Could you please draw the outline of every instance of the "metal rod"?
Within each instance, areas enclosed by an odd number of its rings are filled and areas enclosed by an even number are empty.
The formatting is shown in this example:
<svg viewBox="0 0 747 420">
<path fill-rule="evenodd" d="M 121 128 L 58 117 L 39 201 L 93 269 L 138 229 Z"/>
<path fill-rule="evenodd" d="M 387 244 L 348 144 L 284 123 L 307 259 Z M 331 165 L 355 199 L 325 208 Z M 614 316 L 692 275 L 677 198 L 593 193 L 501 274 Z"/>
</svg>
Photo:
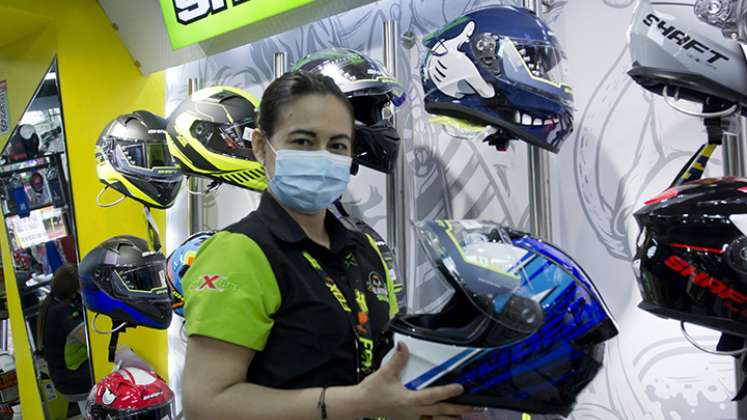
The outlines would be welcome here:
<svg viewBox="0 0 747 420">
<path fill-rule="evenodd" d="M 529 205 L 530 227 L 532 233 L 551 242 L 552 238 L 551 198 L 549 174 L 549 155 L 547 151 L 536 146 L 528 145 L 528 152 L 529 192 Z"/>
<path fill-rule="evenodd" d="M 0 325 L 0 349 L 6 351 L 8 351 L 8 321 L 7 319 L 3 319 L 1 324 Z M 6 304 L 7 306 L 7 301 Z"/>
<path fill-rule="evenodd" d="M 549 171 L 549 152 L 534 145 L 528 145 L 529 199 L 529 203 L 530 229 L 532 233 L 547 240 L 552 240 L 552 210 Z M 535 12 L 539 18 L 542 14 L 542 2 L 539 0 L 523 0 L 524 7 Z"/>
<path fill-rule="evenodd" d="M 386 202 L 388 211 L 387 226 L 387 240 L 395 254 L 397 265 L 401 276 L 404 276 L 405 291 L 408 306 L 411 306 L 414 298 L 412 294 L 414 287 L 407 283 L 407 279 L 413 279 L 409 272 L 407 241 L 408 202 L 405 181 L 406 142 L 402 141 L 398 160 L 392 173 L 387 176 Z M 397 78 L 397 68 L 396 51 L 399 34 L 398 22 L 394 20 L 386 20 L 384 24 L 383 33 L 384 41 L 383 50 L 385 67 L 393 78 Z M 395 114 L 393 123 L 396 128 L 399 123 Z"/>
<path fill-rule="evenodd" d="M 735 128 L 734 132 L 725 132 L 723 136 L 723 145 L 722 149 L 724 165 L 724 175 L 729 176 L 736 176 L 743 177 L 747 176 L 747 168 L 745 160 L 747 151 L 747 146 L 745 143 L 747 140 L 747 126 L 743 117 L 738 117 L 734 123 Z"/>
<path fill-rule="evenodd" d="M 203 221 L 204 219 L 203 202 L 203 198 L 201 194 L 188 194 L 188 209 L 187 209 L 189 224 L 189 234 L 190 236 L 202 230 Z M 198 177 L 191 176 L 188 180 L 189 183 L 188 188 L 192 191 L 203 191 L 203 181 Z M 188 80 L 188 94 L 191 95 L 196 91 L 200 89 L 200 81 L 196 78 Z"/>
<path fill-rule="evenodd" d="M 287 67 L 286 54 L 285 52 L 276 52 L 274 55 L 274 66 L 273 70 L 275 79 L 279 77 L 286 72 Z"/>
<path fill-rule="evenodd" d="M 523 0 L 523 7 L 524 7 L 534 12 L 539 16 L 541 11 L 541 1 L 539 0 Z"/>
</svg>

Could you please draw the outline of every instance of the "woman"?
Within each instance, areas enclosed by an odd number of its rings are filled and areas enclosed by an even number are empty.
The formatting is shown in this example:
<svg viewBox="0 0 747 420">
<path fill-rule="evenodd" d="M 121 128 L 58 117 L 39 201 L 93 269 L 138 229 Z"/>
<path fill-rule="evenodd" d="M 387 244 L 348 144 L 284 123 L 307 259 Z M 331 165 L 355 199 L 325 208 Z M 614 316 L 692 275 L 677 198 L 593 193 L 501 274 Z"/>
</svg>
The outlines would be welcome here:
<svg viewBox="0 0 747 420">
<path fill-rule="evenodd" d="M 85 332 L 85 324 L 80 296 L 80 288 L 77 269 L 73 264 L 67 264 L 60 267 L 54 274 L 50 292 L 40 306 L 37 331 L 38 335 L 37 340 L 38 348 L 43 351 L 44 357 L 48 365 L 53 384 L 58 391 L 66 396 L 69 401 L 83 401 L 93 385 L 88 359 Z"/>
<path fill-rule="evenodd" d="M 269 191 L 264 194 L 257 210 L 204 243 L 184 280 L 188 339 L 183 392 L 187 419 L 351 419 L 364 417 L 417 418 L 424 416 L 459 416 L 475 409 L 439 402 L 460 394 L 464 389 L 456 384 L 415 392 L 404 389 L 398 377 L 408 358 L 408 349 L 401 345 L 391 361 L 375 370 L 386 348 L 379 335 L 397 308 L 391 285 L 377 249 L 365 236 L 346 230 L 326 208 L 343 193 L 349 180 L 354 119 L 349 102 L 330 78 L 293 71 L 272 82 L 261 99 L 258 129 L 252 133 L 252 145 L 255 155 L 264 165 L 269 181 Z"/>
</svg>

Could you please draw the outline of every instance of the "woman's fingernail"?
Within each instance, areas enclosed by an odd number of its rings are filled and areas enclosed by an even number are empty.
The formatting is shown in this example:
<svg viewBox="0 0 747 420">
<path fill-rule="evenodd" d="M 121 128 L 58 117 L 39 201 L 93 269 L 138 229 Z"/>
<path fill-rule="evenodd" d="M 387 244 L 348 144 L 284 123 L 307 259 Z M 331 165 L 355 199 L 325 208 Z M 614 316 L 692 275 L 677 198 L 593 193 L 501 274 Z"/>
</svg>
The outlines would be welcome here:
<svg viewBox="0 0 747 420">
<path fill-rule="evenodd" d="M 489 409 L 486 407 L 482 407 L 474 406 L 476 407 L 472 407 L 472 411 L 477 412 L 485 412 Z"/>
</svg>

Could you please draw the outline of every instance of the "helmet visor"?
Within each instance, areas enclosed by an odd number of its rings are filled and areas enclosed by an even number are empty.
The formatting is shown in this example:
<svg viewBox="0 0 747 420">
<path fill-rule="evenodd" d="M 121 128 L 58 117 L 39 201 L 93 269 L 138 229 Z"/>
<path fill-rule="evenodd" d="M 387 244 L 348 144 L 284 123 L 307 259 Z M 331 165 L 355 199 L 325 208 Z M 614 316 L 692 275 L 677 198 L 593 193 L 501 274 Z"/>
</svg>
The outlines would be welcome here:
<svg viewBox="0 0 747 420">
<path fill-rule="evenodd" d="M 161 167 L 173 167 L 175 164 L 165 142 L 135 141 L 122 141 L 116 146 L 118 157 L 125 159 L 128 164 L 133 167 L 148 170 Z"/>
<path fill-rule="evenodd" d="M 545 302 L 551 302 L 555 293 L 560 293 L 576 281 L 564 268 L 543 255 L 516 245 L 505 228 L 493 222 L 469 220 L 455 221 L 440 220 L 417 223 L 417 235 L 419 242 L 437 270 L 443 284 L 452 289 L 452 293 L 461 291 L 484 314 L 505 327 L 520 333 L 530 333 L 538 330 L 544 323 L 544 312 Z"/>
<path fill-rule="evenodd" d="M 510 82 L 521 85 L 537 93 L 562 101 L 568 105 L 572 103 L 572 90 L 567 80 L 562 51 L 551 43 L 513 39 L 488 33 L 482 33 L 471 38 L 470 42 L 473 53 L 485 69 L 497 75 L 502 75 Z"/>
<path fill-rule="evenodd" d="M 199 121 L 194 124 L 191 129 L 191 135 L 211 151 L 226 156 L 233 157 L 242 159 L 255 160 L 251 143 L 251 138 L 253 130 L 256 126 L 256 119 L 253 115 L 239 121 L 222 124 L 217 124 L 206 121 Z"/>
<path fill-rule="evenodd" d="M 132 297 L 140 297 L 154 299 L 158 300 L 162 297 L 168 300 L 168 292 L 164 270 L 164 265 L 162 261 L 159 261 L 136 267 L 126 267 L 114 269 L 111 276 L 112 282 L 112 289 L 115 295 L 131 298 Z"/>
</svg>

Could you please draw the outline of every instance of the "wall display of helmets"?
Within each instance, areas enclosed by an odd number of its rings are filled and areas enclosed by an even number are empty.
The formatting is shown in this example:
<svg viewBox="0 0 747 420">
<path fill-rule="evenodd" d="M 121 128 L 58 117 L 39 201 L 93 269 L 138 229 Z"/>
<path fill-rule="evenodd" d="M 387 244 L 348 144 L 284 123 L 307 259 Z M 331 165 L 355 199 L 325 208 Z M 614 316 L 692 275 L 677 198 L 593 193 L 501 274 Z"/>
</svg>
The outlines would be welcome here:
<svg viewBox="0 0 747 420">
<path fill-rule="evenodd" d="M 334 80 L 353 107 L 352 182 L 328 210 L 348 229 L 364 233 L 376 246 L 395 289 L 400 312 L 387 325 L 385 345 L 407 344 L 411 356 L 401 375 L 403 387 L 415 391 L 452 383 L 462 384 L 465 392 L 449 402 L 489 408 L 465 419 L 721 420 L 747 417 L 747 248 L 747 166 L 739 159 L 747 154 L 747 0 L 606 0 L 598 2 L 491 0 L 381 0 L 298 28 L 167 69 L 165 110 L 126 110 L 111 116 L 90 144 L 101 189 L 94 204 L 105 209 L 129 199 L 143 206 L 149 238 L 117 231 L 79 257 L 70 174 L 56 62 L 50 68 L 0 156 L 0 204 L 15 272 L 39 390 L 47 419 L 65 418 L 67 401 L 78 401 L 83 418 L 182 418 L 182 378 L 186 348 L 184 279 L 202 247 L 217 232 L 249 213 L 271 183 L 252 146 L 261 111 L 258 100 L 269 83 L 287 70 L 322 74 Z M 115 368 L 95 384 L 89 370 L 86 392 L 67 393 L 37 329 L 43 300 L 52 297 L 52 278 L 59 268 L 79 261 L 80 307 L 96 314 L 90 328 L 109 339 L 108 358 Z M 134 329 L 169 330 L 168 374 L 116 355 L 119 337 Z M 547 188 L 553 199 L 549 238 L 532 234 L 533 185 L 527 182 L 533 151 L 549 158 Z M 11 345 L 0 335 L 0 419 L 19 398 Z M 162 237 L 150 209 L 166 210 L 166 233 Z M 87 338 L 80 348 L 86 367 L 91 359 Z M 1 333 L 7 337 L 6 310 L 0 309 Z M 111 319 L 111 329 L 100 328 L 99 316 Z"/>
<path fill-rule="evenodd" d="M 702 121 L 684 118 L 666 104 L 709 114 L 741 108 L 738 76 L 745 55 L 719 32 L 731 23 L 707 29 L 692 24 L 701 18 L 704 3 L 714 15 L 714 2 L 597 2 L 593 5 L 547 1 L 539 17 L 521 8 L 497 7 L 501 3 L 517 6 L 522 2 L 388 0 L 283 34 L 168 70 L 167 110 L 174 109 L 189 94 L 189 81 L 197 79 L 200 86 L 235 85 L 258 97 L 273 78 L 272 53 L 283 53 L 294 68 L 321 72 L 366 92 L 357 69 L 369 66 L 373 74 L 382 67 L 374 62 L 386 57 L 380 18 L 398 23 L 400 39 L 395 40 L 395 71 L 384 72 L 398 83 L 406 100 L 398 107 L 368 108 L 385 122 L 392 111 L 396 120 L 399 159 L 404 159 L 405 196 L 409 221 L 493 219 L 499 225 L 528 232 L 525 144 L 537 145 L 551 152 L 551 176 L 555 241 L 564 249 L 553 256 L 565 261 L 572 254 L 587 271 L 578 270 L 594 285 L 604 314 L 615 317 L 618 337 L 588 348 L 589 359 L 604 363 L 586 371 L 591 386 L 569 385 L 565 397 L 577 403 L 543 409 L 516 404 L 530 413 L 569 413 L 570 418 L 630 419 L 735 417 L 736 405 L 728 401 L 737 394 L 732 359 L 709 356 L 691 345 L 675 324 L 650 316 L 635 306 L 640 302 L 633 266 L 638 232 L 634 210 L 667 186 L 703 142 L 729 131 L 727 126 L 712 122 L 701 136 Z M 437 333 L 460 335 L 462 324 L 447 323 L 439 311 L 448 311 L 452 286 L 443 287 L 448 274 L 419 244 L 419 230 L 408 226 L 408 240 L 397 248 L 408 262 L 403 275 L 412 291 L 404 303 Z M 362 162 L 360 170 L 343 199 L 344 208 L 386 236 L 393 211 L 386 199 L 388 185 L 369 169 L 382 170 Z M 237 200 L 249 203 L 248 195 L 225 189 L 206 199 L 204 229 L 219 229 L 238 217 L 230 209 Z M 707 169 L 691 166 L 691 179 L 720 175 L 721 158 L 714 155 Z M 444 344 L 431 336 L 414 338 L 411 324 L 400 328 L 399 336 L 425 347 Z M 696 367 L 698 377 L 685 385 L 677 381 L 677 363 Z M 690 334 L 715 347 L 718 336 L 693 326 Z M 708 60 L 723 54 L 734 71 L 716 70 Z M 168 242 L 171 250 L 189 236 L 185 226 Z M 512 418 L 510 413 L 497 411 L 480 418 Z M 185 215 L 177 199 L 173 221 Z M 355 108 L 356 88 L 344 89 Z M 425 386 L 413 373 L 413 386 Z M 668 93 L 669 100 L 647 93 Z M 522 339 L 505 345 L 521 348 Z M 595 28 L 580 31 L 582 21 Z M 650 334 L 642 333 L 641 325 L 651 326 Z M 738 8 L 743 2 L 720 1 Z M 457 240 L 462 248 L 473 238 Z M 472 313 L 492 319 L 477 308 Z M 663 58 L 658 47 L 675 59 Z M 707 104 L 693 106 L 687 100 Z M 493 153 L 496 147 L 509 153 Z"/>
</svg>

